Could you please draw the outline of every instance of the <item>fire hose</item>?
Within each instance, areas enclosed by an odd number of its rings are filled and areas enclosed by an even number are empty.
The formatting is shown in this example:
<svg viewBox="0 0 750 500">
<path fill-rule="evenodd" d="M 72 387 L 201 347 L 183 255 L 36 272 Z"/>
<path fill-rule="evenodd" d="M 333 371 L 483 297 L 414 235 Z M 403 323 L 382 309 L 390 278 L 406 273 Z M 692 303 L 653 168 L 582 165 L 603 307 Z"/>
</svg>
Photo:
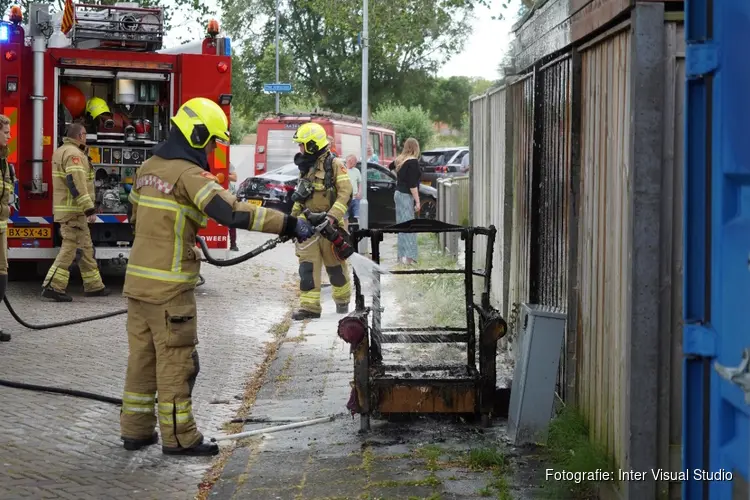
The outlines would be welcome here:
<svg viewBox="0 0 750 500">
<path fill-rule="evenodd" d="M 339 256 L 347 259 L 354 251 L 348 241 L 346 233 L 332 222 L 324 214 L 313 214 L 307 209 L 304 214 L 313 225 L 314 231 L 330 240 Z M 42 392 L 46 392 L 72 396 L 113 404 L 119 406 L 123 405 L 121 399 L 78 390 L 22 383 L 0 379 L 0 386 Z M 246 261 L 274 248 L 278 245 L 291 239 L 287 236 L 283 236 L 269 240 L 258 247 L 236 258 L 225 260 L 217 260 L 212 256 L 203 238 L 196 236 L 196 241 L 205 256 L 202 260 L 219 267 L 225 267 L 239 264 Z M 12 317 L 22 326 L 35 330 L 41 330 L 84 323 L 121 315 L 127 313 L 127 308 L 107 313 L 60 322 L 38 325 L 34 325 L 25 321 L 14 311 L 6 295 L 3 300 Z M 205 279 L 200 275 L 200 281 L 196 286 L 205 285 Z M 311 423 L 319 423 L 323 419 L 316 419 Z M 235 439 L 231 435 L 221 439 Z"/>
</svg>

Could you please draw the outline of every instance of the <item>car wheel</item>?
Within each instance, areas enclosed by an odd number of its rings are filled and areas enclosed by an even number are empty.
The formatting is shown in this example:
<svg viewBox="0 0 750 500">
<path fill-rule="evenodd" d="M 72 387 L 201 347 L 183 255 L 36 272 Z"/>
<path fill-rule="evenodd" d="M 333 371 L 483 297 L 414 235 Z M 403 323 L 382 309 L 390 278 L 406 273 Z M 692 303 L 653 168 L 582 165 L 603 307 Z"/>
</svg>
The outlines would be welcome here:
<svg viewBox="0 0 750 500">
<path fill-rule="evenodd" d="M 419 215 L 420 218 L 427 219 L 436 219 L 436 200 L 433 198 L 426 198 L 421 204 Z"/>
</svg>

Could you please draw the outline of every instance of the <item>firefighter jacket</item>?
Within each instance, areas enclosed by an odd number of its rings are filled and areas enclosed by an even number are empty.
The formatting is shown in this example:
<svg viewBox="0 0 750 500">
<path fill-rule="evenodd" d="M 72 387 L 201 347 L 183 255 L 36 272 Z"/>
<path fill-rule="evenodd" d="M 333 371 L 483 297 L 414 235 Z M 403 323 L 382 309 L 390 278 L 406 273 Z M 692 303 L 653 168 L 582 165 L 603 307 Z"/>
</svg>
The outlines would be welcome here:
<svg viewBox="0 0 750 500">
<path fill-rule="evenodd" d="M 11 196 L 14 191 L 14 185 L 13 174 L 5 156 L 0 156 L 0 176 L 2 180 L 2 184 L 0 186 L 0 233 L 7 231 L 7 224 L 10 214 L 10 202 Z"/>
<path fill-rule="evenodd" d="M 156 148 L 153 155 L 136 170 L 129 200 L 132 206 L 129 218 L 134 227 L 134 242 L 130 253 L 123 293 L 127 297 L 154 304 L 163 304 L 180 294 L 195 288 L 200 272 L 200 256 L 196 249 L 196 236 L 199 229 L 205 227 L 209 217 L 226 226 L 269 233 L 293 235 L 297 219 L 275 210 L 258 207 L 239 201 L 219 184 L 214 176 L 188 157 L 198 153 L 172 154 L 173 160 L 160 157 Z"/>
<path fill-rule="evenodd" d="M 335 157 L 328 161 L 331 167 L 326 179 L 326 161 L 331 152 L 320 155 L 314 166 L 300 179 L 306 179 L 312 182 L 313 193 L 306 201 L 294 203 L 291 214 L 297 217 L 306 207 L 313 212 L 326 212 L 337 220 L 341 224 L 348 210 L 348 205 L 351 199 L 353 190 L 345 163 L 340 159 Z"/>
<path fill-rule="evenodd" d="M 53 204 L 54 222 L 64 222 L 85 215 L 90 215 L 94 213 L 94 201 L 95 197 L 93 181 L 94 177 L 94 171 L 88 159 L 86 146 L 71 138 L 64 138 L 63 143 L 55 152 L 52 158 Z"/>
</svg>

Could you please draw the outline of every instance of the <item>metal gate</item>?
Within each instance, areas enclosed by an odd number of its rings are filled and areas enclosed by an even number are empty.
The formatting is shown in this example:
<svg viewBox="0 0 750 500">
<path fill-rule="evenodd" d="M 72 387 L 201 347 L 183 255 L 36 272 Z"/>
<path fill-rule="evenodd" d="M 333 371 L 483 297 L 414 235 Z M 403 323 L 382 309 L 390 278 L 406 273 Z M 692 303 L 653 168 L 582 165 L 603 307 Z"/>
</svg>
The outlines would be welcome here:
<svg viewBox="0 0 750 500">
<path fill-rule="evenodd" d="M 684 320 L 683 467 L 690 475 L 683 484 L 683 499 L 748 499 L 748 457 L 750 446 L 750 374 L 750 327 L 748 321 L 750 294 L 750 138 L 748 134 L 750 115 L 750 68 L 747 61 L 747 49 L 750 45 L 750 4 L 745 0 L 687 0 L 685 4 L 687 53 L 685 240 Z M 695 469 L 710 475 L 707 481 L 695 480 Z"/>
</svg>

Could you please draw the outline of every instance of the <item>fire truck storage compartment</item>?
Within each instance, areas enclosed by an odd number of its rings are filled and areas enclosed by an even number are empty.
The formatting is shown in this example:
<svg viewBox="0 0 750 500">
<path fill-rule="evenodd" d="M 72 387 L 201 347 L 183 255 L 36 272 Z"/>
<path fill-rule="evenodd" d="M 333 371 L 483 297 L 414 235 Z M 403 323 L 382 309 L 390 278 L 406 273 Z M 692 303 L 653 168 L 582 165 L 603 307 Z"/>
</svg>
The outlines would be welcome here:
<svg viewBox="0 0 750 500">
<path fill-rule="evenodd" d="M 128 199 L 135 171 L 151 154 L 152 147 L 167 137 L 171 100 L 171 75 L 167 73 L 152 73 L 115 70 L 111 71 L 65 68 L 58 70 L 58 88 L 57 145 L 62 144 L 67 125 L 75 121 L 81 121 L 86 127 L 89 157 L 95 172 L 95 203 L 97 214 L 124 215 L 128 213 Z M 96 224 L 92 229 L 92 237 L 97 244 L 132 240 L 130 224 Z M 110 112 L 93 120 L 81 107 L 80 98 L 82 94 L 87 102 L 94 97 L 99 97 L 106 102 Z"/>
<path fill-rule="evenodd" d="M 116 78 L 113 73 L 109 79 L 99 75 L 92 77 L 62 74 L 60 78 L 60 89 L 70 86 L 78 88 L 87 98 L 100 97 L 108 104 L 111 114 L 98 120 L 85 122 L 87 133 L 87 143 L 92 164 L 95 169 L 95 180 L 97 213 L 123 214 L 127 212 L 125 204 L 134 171 L 150 154 L 150 149 L 163 138 L 167 129 L 169 98 L 168 77 L 164 75 L 148 75 L 152 80 L 137 80 L 124 73 L 127 78 Z M 58 145 L 62 143 L 66 125 L 72 121 L 70 113 L 61 102 L 59 117 Z M 113 196 L 113 190 L 117 190 L 117 196 Z"/>
</svg>

